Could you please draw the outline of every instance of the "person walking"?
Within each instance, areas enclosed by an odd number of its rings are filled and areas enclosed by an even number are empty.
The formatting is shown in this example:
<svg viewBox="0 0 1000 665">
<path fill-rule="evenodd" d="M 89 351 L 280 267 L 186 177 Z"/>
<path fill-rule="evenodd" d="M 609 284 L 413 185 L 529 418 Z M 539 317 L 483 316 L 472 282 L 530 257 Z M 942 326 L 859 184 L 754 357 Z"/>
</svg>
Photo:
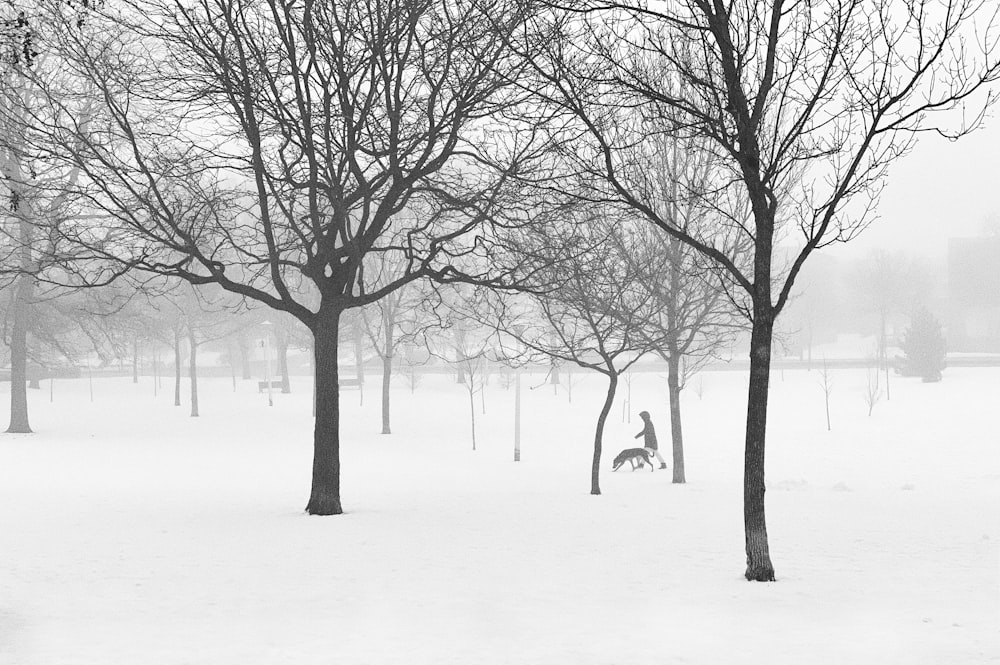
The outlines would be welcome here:
<svg viewBox="0 0 1000 665">
<path fill-rule="evenodd" d="M 649 412 L 643 411 L 638 413 L 644 424 L 643 430 L 638 433 L 634 438 L 644 437 L 644 447 L 650 456 L 654 456 L 660 463 L 660 469 L 666 469 L 667 467 L 664 460 L 658 451 L 658 445 L 654 427 L 651 421 Z"/>
</svg>

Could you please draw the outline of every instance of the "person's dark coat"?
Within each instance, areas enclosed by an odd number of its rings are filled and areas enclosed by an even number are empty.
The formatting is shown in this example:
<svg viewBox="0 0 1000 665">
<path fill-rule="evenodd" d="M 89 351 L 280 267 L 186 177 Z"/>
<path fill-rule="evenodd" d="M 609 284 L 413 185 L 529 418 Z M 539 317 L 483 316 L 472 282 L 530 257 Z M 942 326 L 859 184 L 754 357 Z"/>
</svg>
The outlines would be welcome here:
<svg viewBox="0 0 1000 665">
<path fill-rule="evenodd" d="M 648 412 L 644 411 L 639 414 L 644 423 L 644 427 L 642 431 L 637 434 L 634 438 L 644 437 L 644 447 L 655 450 L 658 450 L 658 445 L 654 427 L 652 423 Z"/>
</svg>

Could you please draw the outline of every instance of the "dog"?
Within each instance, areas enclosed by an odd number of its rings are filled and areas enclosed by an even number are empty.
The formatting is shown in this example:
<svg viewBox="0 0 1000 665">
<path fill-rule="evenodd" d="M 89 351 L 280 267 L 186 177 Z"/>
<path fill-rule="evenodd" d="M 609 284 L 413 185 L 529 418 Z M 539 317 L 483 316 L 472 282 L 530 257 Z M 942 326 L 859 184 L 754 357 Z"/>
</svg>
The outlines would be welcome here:
<svg viewBox="0 0 1000 665">
<path fill-rule="evenodd" d="M 622 467 L 626 461 L 631 463 L 633 472 L 637 468 L 642 468 L 647 462 L 652 473 L 654 468 L 647 450 L 643 448 L 631 448 L 621 451 L 615 458 L 613 464 L 612 471 L 616 471 Z"/>
</svg>

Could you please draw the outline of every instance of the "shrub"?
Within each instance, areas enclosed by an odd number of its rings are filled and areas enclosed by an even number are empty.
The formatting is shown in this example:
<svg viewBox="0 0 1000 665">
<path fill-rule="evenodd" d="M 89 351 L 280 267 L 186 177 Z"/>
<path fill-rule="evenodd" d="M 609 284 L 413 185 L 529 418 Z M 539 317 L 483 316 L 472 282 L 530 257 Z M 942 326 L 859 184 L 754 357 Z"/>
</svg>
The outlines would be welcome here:
<svg viewBox="0 0 1000 665">
<path fill-rule="evenodd" d="M 905 355 L 903 371 L 904 375 L 919 376 L 925 382 L 941 381 L 941 373 L 945 366 L 946 347 L 941 324 L 926 308 L 921 307 L 912 316 L 910 326 L 906 331 L 901 345 Z"/>
</svg>

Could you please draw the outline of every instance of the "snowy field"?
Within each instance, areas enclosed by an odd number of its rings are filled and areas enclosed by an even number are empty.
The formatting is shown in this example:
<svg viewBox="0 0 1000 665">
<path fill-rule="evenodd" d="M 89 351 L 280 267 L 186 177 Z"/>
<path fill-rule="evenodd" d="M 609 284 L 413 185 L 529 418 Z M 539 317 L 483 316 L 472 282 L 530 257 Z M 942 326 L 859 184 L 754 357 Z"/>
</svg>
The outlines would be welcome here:
<svg viewBox="0 0 1000 665">
<path fill-rule="evenodd" d="M 51 404 L 48 383 L 30 395 L 33 435 L 0 435 L 0 663 L 14 665 L 483 664 L 796 664 L 948 665 L 1000 663 L 1000 441 L 997 431 L 1000 369 L 948 369 L 941 384 L 895 379 L 891 398 L 866 417 L 863 370 L 834 371 L 833 432 L 827 432 L 817 372 L 774 372 L 768 455 L 768 527 L 778 583 L 744 582 L 741 480 L 744 372 L 705 373 L 700 400 L 693 383 L 684 396 L 688 485 L 671 485 L 669 472 L 610 472 L 610 460 L 641 428 L 635 412 L 650 410 L 669 463 L 669 428 L 663 375 L 637 373 L 631 385 L 631 423 L 623 422 L 620 401 L 609 420 L 599 498 L 588 494 L 592 430 L 603 386 L 599 378 L 576 378 L 572 404 L 535 375 L 525 378 L 522 462 L 512 462 L 512 393 L 491 382 L 483 416 L 477 399 L 478 451 L 471 450 L 467 393 L 448 376 L 427 376 L 413 396 L 404 383 L 394 384 L 393 435 L 382 437 L 376 377 L 370 377 L 363 407 L 357 391 L 344 391 L 343 498 L 346 515 L 319 518 L 302 513 L 308 496 L 311 453 L 310 387 L 302 377 L 269 409 L 253 381 L 202 380 L 200 419 L 173 405 L 171 385 L 154 397 L 152 379 L 97 379 L 91 404 L 86 380 L 56 380 Z"/>
</svg>

